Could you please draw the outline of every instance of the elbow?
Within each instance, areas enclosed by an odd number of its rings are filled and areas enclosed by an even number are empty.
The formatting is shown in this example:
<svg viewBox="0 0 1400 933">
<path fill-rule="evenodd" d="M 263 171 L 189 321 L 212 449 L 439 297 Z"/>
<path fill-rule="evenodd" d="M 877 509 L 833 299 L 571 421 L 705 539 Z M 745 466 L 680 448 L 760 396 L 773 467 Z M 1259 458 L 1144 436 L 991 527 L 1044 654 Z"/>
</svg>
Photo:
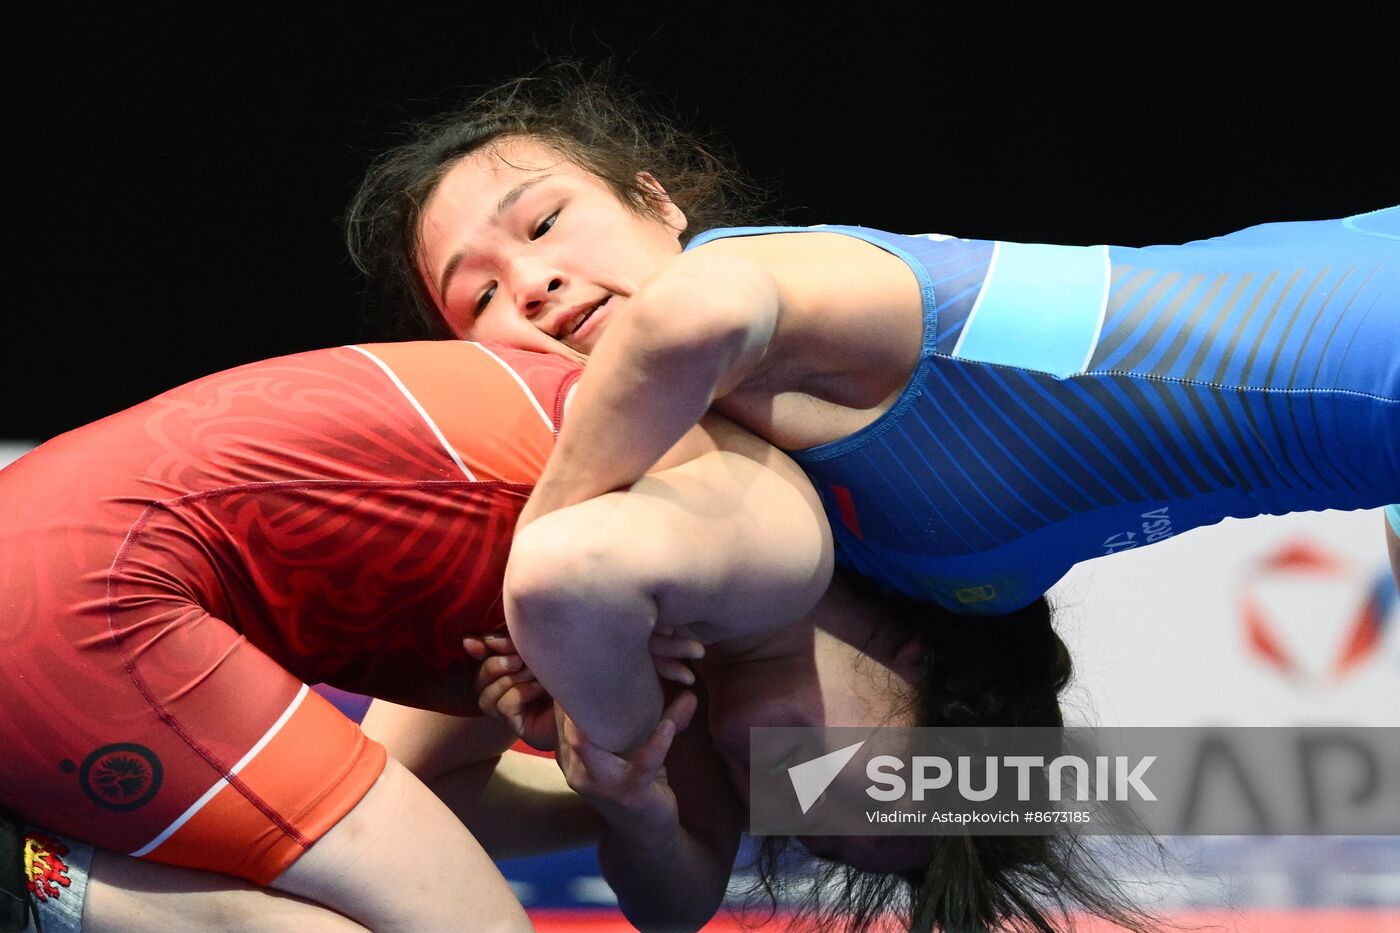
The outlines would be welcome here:
<svg viewBox="0 0 1400 933">
<path fill-rule="evenodd" d="M 589 597 L 586 586 L 590 576 L 589 566 L 597 561 L 595 557 L 581 552 L 574 542 L 551 533 L 553 513 L 535 522 L 517 534 L 510 551 L 503 584 L 503 597 L 510 634 L 519 647 L 540 641 L 538 629 L 547 628 L 557 635 L 560 625 L 567 623 L 572 616 L 569 608 L 585 604 Z"/>
<path fill-rule="evenodd" d="M 551 652 L 565 651 L 572 643 L 608 640 L 625 643 L 635 640 L 645 643 L 651 630 L 637 631 L 636 612 L 612 611 L 647 595 L 641 583 L 632 580 L 624 554 L 618 554 L 615 541 L 576 520 L 570 509 L 544 516 L 523 529 L 514 539 L 504 578 L 503 597 L 509 633 L 526 663 L 534 667 L 538 664 L 537 652 L 542 648 Z"/>
</svg>

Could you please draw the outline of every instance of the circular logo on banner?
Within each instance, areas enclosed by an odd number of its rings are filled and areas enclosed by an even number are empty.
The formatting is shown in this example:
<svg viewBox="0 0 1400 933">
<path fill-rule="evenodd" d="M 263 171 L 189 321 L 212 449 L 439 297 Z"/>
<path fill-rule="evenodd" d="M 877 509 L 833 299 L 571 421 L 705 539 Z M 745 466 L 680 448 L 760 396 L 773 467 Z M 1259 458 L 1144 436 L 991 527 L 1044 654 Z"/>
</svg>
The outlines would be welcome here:
<svg viewBox="0 0 1400 933">
<path fill-rule="evenodd" d="M 79 772 L 80 783 L 91 800 L 107 809 L 121 811 L 134 810 L 149 802 L 158 791 L 162 778 L 162 767 L 157 756 L 145 746 L 132 743 L 118 743 L 104 746 L 91 753 L 84 761 Z"/>
</svg>

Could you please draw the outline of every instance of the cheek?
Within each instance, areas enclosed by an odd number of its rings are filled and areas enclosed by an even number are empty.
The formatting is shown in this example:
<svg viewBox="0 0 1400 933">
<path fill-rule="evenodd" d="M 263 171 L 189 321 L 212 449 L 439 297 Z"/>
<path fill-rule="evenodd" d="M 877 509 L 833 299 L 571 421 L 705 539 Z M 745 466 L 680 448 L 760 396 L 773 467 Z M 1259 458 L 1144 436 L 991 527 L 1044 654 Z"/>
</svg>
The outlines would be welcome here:
<svg viewBox="0 0 1400 933">
<path fill-rule="evenodd" d="M 477 318 L 464 314 L 459 315 L 450 313 L 445 316 L 449 327 L 453 334 L 460 339 L 479 340 L 490 340 L 500 342 L 506 342 L 501 335 L 505 330 L 488 315 Z"/>
<path fill-rule="evenodd" d="M 449 313 L 446 317 L 450 330 L 460 339 L 488 341 L 522 349 L 545 349 L 538 345 L 541 335 L 537 329 L 524 324 L 519 318 L 493 308 L 478 316 L 474 316 L 468 312 Z"/>
<path fill-rule="evenodd" d="M 463 323 L 462 320 L 452 315 L 445 315 L 444 317 L 449 329 L 454 336 L 459 339 L 478 339 L 473 328 Z"/>
</svg>

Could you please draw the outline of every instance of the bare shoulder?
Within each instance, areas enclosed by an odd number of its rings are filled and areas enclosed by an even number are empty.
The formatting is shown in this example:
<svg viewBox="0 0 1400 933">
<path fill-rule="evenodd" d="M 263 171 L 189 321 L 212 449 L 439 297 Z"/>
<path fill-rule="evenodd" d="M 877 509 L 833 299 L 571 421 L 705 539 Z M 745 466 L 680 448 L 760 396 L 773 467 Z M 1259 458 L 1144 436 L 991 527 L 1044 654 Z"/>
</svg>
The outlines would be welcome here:
<svg viewBox="0 0 1400 933">
<path fill-rule="evenodd" d="M 922 322 L 922 302 L 918 280 L 902 259 L 871 243 L 845 234 L 812 231 L 722 238 L 702 245 L 695 250 L 740 257 L 760 263 L 777 279 L 794 311 L 860 317 L 868 327 L 873 319 L 883 324 L 911 324 L 917 334 Z"/>
<path fill-rule="evenodd" d="M 918 279 L 903 260 L 871 243 L 843 234 L 816 231 L 723 238 L 704 244 L 695 250 L 742 257 L 762 265 L 777 283 L 782 299 L 782 313 L 770 354 L 749 382 L 736 391 L 722 408 L 755 431 L 785 446 L 809 446 L 834 429 L 839 437 L 873 419 L 905 385 L 918 361 L 923 331 L 923 299 Z"/>
</svg>

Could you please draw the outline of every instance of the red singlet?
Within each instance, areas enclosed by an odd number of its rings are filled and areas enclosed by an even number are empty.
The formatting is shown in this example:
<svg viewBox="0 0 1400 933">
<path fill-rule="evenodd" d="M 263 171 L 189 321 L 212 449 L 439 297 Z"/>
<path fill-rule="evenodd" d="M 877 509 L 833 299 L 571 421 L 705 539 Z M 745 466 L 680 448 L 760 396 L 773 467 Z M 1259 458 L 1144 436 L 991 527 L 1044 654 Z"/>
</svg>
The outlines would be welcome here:
<svg viewBox="0 0 1400 933">
<path fill-rule="evenodd" d="M 514 521 L 549 453 L 577 367 L 560 358 L 458 341 L 337 348 L 260 362 L 204 378 L 47 443 L 0 472 L 0 802 L 33 821 L 115 851 L 269 883 L 357 804 L 383 770 L 384 751 L 304 684 L 319 682 L 434 710 L 470 715 L 473 665 L 460 646 L 463 636 L 501 627 L 500 586 Z"/>
</svg>

